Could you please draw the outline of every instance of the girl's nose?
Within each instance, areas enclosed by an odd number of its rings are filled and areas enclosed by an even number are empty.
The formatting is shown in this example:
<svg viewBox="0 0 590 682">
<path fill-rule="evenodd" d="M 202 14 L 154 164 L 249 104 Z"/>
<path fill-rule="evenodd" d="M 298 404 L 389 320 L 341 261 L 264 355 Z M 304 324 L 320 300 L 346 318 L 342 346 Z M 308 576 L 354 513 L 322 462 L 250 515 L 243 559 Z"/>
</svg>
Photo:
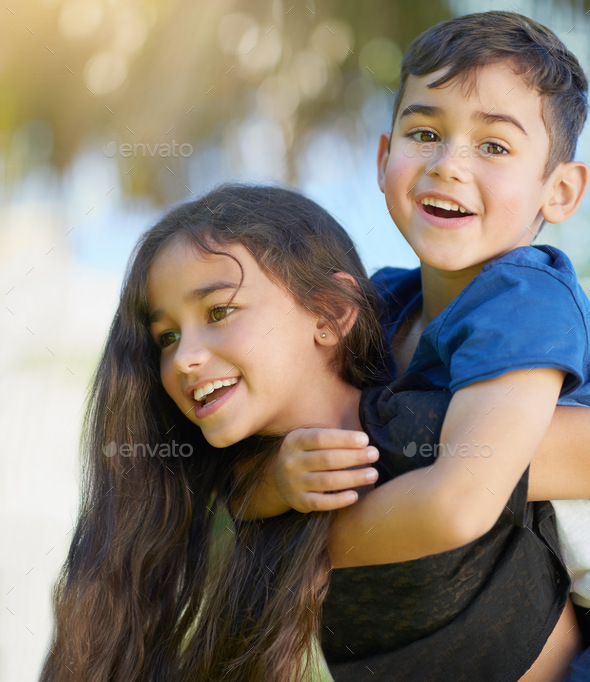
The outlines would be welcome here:
<svg viewBox="0 0 590 682">
<path fill-rule="evenodd" d="M 200 339 L 186 335 L 182 335 L 176 352 L 174 358 L 174 367 L 180 373 L 187 373 L 207 363 L 211 356 L 211 352 L 204 343 Z"/>
</svg>

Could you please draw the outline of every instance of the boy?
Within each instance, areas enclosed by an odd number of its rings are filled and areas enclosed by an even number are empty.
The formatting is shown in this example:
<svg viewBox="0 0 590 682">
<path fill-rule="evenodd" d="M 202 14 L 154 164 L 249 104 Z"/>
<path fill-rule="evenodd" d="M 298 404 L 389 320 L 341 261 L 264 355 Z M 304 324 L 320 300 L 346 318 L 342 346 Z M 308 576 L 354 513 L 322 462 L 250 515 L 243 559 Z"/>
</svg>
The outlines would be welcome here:
<svg viewBox="0 0 590 682">
<path fill-rule="evenodd" d="M 443 425 L 436 466 L 415 470 L 376 489 L 357 504 L 340 511 L 334 523 L 331 552 L 335 566 L 365 566 L 410 560 L 467 545 L 492 529 L 543 438 L 557 403 L 590 405 L 590 303 L 578 285 L 569 260 L 554 248 L 530 246 L 544 222 L 561 222 L 574 214 L 587 187 L 588 168 L 573 160 L 577 139 L 586 120 L 586 78 L 576 59 L 551 32 L 530 19 L 506 12 L 487 12 L 443 22 L 416 39 L 404 57 L 391 134 L 381 136 L 378 154 L 379 184 L 395 224 L 420 259 L 420 271 L 382 270 L 374 278 L 384 297 L 384 329 L 392 354 L 388 367 L 393 377 L 416 370 L 453 394 Z M 286 505 L 301 510 L 337 508 L 357 499 L 349 490 L 328 496 L 313 491 L 343 490 L 341 470 L 315 487 L 312 473 L 320 469 L 340 469 L 353 464 L 351 435 L 333 433 L 321 440 L 312 432 L 291 434 L 277 461 L 276 484 Z M 590 502 L 561 503 L 562 524 L 581 530 L 579 508 Z M 590 607 L 590 591 L 582 559 L 579 563 L 577 604 Z M 338 450 L 329 467 L 323 464 L 326 449 Z M 563 666 L 543 672 L 544 680 L 565 670 Z"/>
<path fill-rule="evenodd" d="M 476 424 L 480 443 L 493 440 L 497 448 L 504 449 L 496 436 L 503 427 L 511 465 L 518 451 L 529 461 L 524 442 L 517 447 L 515 438 L 545 431 L 539 405 L 550 409 L 558 391 L 570 394 L 558 404 L 590 404 L 589 349 L 590 303 L 577 285 L 570 261 L 554 249 L 534 252 L 529 247 L 544 222 L 562 222 L 575 212 L 586 188 L 588 169 L 572 159 L 586 116 L 586 79 L 577 61 L 549 31 L 529 20 L 506 13 L 486 13 L 447 22 L 416 41 L 404 59 L 391 136 L 381 135 L 378 156 L 379 183 L 393 220 L 420 259 L 422 306 L 407 294 L 408 273 L 380 272 L 375 279 L 391 298 L 405 289 L 405 305 L 391 320 L 388 337 L 400 375 L 409 366 L 426 374 L 437 384 L 450 386 L 453 396 L 440 440 L 455 443 Z M 586 612 L 590 607 L 590 500 L 554 503 L 563 549 L 573 583 L 573 601 Z M 482 416 L 503 406 L 507 411 L 486 430 Z M 497 494 L 495 479 L 482 473 L 482 483 Z M 477 464 L 465 468 L 468 476 L 478 475 Z M 514 402 L 502 398 L 505 391 L 514 396 Z M 395 326 L 395 316 L 404 320 Z"/>
<path fill-rule="evenodd" d="M 499 401 L 503 390 L 521 390 L 521 400 L 532 401 L 535 395 L 549 410 L 558 390 L 569 395 L 558 403 L 590 405 L 589 302 L 577 283 L 569 260 L 553 248 L 527 249 L 545 221 L 560 222 L 574 214 L 586 188 L 589 171 L 584 164 L 571 160 L 586 117 L 586 77 L 576 60 L 550 32 L 532 21 L 507 13 L 485 13 L 444 23 L 416 41 L 404 61 L 391 136 L 381 135 L 378 156 L 379 183 L 394 221 L 420 259 L 422 307 L 407 296 L 403 324 L 389 326 L 388 336 L 400 375 L 418 352 L 411 368 L 422 371 L 439 385 L 449 385 L 454 397 L 442 432 L 445 443 L 453 423 L 468 427 L 477 422 L 492 383 L 501 385 Z M 583 512 L 588 533 L 578 548 L 587 555 L 590 544 L 589 502 L 558 502 L 558 525 L 580 536 Z M 412 276 L 389 270 L 378 273 L 375 280 L 392 297 Z M 574 602 L 590 609 L 590 581 L 579 560 Z M 545 429 L 541 417 L 523 413 L 515 403 L 518 413 L 537 434 Z M 526 42 L 518 43 L 517 34 L 532 42 L 529 56 L 522 55 Z M 495 419 L 489 435 L 493 439 L 503 421 Z M 444 310 L 445 319 L 424 330 Z M 573 549 L 565 545 L 571 562 L 576 561 Z M 511 440 L 521 429 L 506 429 Z M 495 33 L 493 40 L 485 40 L 483 34 Z"/>
</svg>

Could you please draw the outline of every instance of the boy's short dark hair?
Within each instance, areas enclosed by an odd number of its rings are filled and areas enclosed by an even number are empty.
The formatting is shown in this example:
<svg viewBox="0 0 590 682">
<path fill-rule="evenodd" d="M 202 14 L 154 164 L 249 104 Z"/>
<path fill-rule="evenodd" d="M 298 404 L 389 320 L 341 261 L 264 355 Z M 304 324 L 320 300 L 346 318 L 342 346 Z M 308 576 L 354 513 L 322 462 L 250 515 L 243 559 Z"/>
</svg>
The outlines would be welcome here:
<svg viewBox="0 0 590 682">
<path fill-rule="evenodd" d="M 535 88 L 541 97 L 541 113 L 550 141 L 550 147 L 543 177 L 548 176 L 560 162 L 574 159 L 577 141 L 586 120 L 588 81 L 577 59 L 553 32 L 531 19 L 516 13 L 504 11 L 490 11 L 466 15 L 442 22 L 430 28 L 413 41 L 402 60 L 399 86 L 394 108 L 393 123 L 395 121 L 409 75 L 424 76 L 445 67 L 447 72 L 428 87 L 438 87 L 457 77 L 464 79 L 467 86 L 471 86 L 478 67 L 502 61 L 510 61 L 529 86 Z"/>
</svg>

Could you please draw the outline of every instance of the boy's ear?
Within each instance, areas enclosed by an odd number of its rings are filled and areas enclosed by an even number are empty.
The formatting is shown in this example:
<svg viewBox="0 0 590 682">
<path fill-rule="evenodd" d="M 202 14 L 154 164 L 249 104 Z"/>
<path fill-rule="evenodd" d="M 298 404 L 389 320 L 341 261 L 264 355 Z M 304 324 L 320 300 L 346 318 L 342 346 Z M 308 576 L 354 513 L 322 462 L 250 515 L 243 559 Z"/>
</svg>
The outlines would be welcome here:
<svg viewBox="0 0 590 682">
<path fill-rule="evenodd" d="M 588 182 L 588 168 L 584 162 L 563 162 L 554 171 L 550 180 L 551 186 L 549 193 L 541 209 L 544 220 L 550 223 L 557 223 L 565 221 L 575 213 L 585 193 Z"/>
<path fill-rule="evenodd" d="M 332 329 L 324 318 L 318 318 L 317 323 L 316 340 L 321 345 L 330 346 L 334 346 L 338 344 L 341 338 L 345 337 L 351 330 L 355 322 L 358 315 L 358 306 L 336 302 L 334 308 L 337 315 L 337 322 L 340 333 L 338 336 L 337 330 Z M 332 276 L 340 278 L 348 282 L 355 287 L 359 287 L 353 276 L 345 272 L 335 272 Z"/>
<path fill-rule="evenodd" d="M 378 176 L 378 183 L 382 192 L 384 192 L 385 182 L 385 173 L 389 157 L 390 141 L 390 133 L 382 133 L 379 140 L 377 160 Z"/>
</svg>

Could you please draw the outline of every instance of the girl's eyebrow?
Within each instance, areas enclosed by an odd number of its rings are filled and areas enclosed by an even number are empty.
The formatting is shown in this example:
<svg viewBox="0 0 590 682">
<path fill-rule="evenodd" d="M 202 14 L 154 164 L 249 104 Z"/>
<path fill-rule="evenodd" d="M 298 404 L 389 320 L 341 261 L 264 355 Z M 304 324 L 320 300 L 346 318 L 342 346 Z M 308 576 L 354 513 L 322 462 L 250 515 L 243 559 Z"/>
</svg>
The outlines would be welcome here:
<svg viewBox="0 0 590 682">
<path fill-rule="evenodd" d="M 183 302 L 189 302 L 195 300 L 201 300 L 213 293 L 229 289 L 235 292 L 240 287 L 239 283 L 223 281 L 215 281 L 203 287 L 196 288 L 187 293 L 183 298 Z M 164 311 L 161 309 L 155 309 L 149 316 L 149 324 L 151 325 L 160 321 L 164 315 Z"/>
<path fill-rule="evenodd" d="M 217 281 L 200 288 L 196 288 L 188 293 L 183 298 L 184 302 L 189 302 L 193 300 L 201 300 L 211 294 L 221 290 L 230 289 L 236 290 L 240 285 L 240 283 L 229 282 L 225 281 Z"/>
</svg>

